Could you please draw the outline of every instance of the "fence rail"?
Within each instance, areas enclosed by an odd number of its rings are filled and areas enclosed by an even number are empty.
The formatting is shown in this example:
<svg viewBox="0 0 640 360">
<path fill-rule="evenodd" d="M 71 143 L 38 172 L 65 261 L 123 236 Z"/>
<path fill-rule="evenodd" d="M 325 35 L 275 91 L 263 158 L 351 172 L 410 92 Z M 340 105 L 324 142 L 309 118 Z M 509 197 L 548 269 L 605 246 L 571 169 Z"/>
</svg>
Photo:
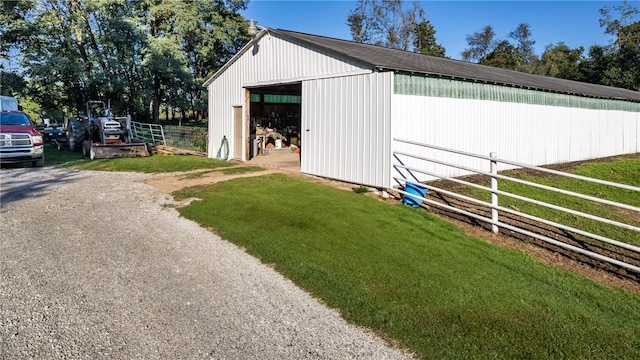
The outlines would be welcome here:
<svg viewBox="0 0 640 360">
<path fill-rule="evenodd" d="M 623 260 L 592 251 L 587 248 L 577 246 L 528 229 L 501 221 L 502 214 L 509 214 L 540 223 L 615 247 L 624 249 L 635 254 L 640 254 L 640 247 L 554 221 L 525 213 L 512 208 L 498 205 L 501 196 L 508 197 L 565 213 L 603 223 L 640 234 L 640 227 L 552 204 L 542 201 L 507 192 L 499 189 L 499 180 L 507 180 L 528 186 L 606 205 L 615 208 L 640 213 L 640 208 L 634 206 L 516 178 L 498 173 L 498 164 L 505 164 L 511 166 L 574 179 L 582 181 L 631 191 L 640 194 L 640 188 L 628 185 L 611 182 L 520 163 L 498 158 L 494 152 L 488 156 L 470 153 L 396 138 L 395 142 L 413 145 L 417 149 L 424 148 L 486 160 L 489 166 L 489 172 L 404 151 L 397 151 L 392 154 L 396 162 L 392 165 L 401 177 L 394 177 L 400 188 L 394 190 L 401 194 L 447 210 L 467 216 L 491 225 L 492 231 L 497 232 L 501 228 L 516 232 L 592 258 L 607 262 L 640 274 L 640 262 L 637 261 L 638 257 Z M 462 201 L 490 209 L 490 216 L 476 213 L 466 208 L 445 203 L 407 191 L 407 184 L 419 183 L 416 173 L 489 192 L 491 196 L 491 202 L 487 202 L 438 187 L 432 183 L 425 184 L 428 189 Z M 429 162 L 447 167 L 454 167 L 475 174 L 489 177 L 491 186 L 485 186 L 458 178 L 451 177 L 425 170 Z M 411 161 L 412 166 L 404 165 Z"/>
<path fill-rule="evenodd" d="M 203 152 L 207 152 L 207 142 L 208 128 L 181 126 L 163 125 L 130 121 L 130 137 L 134 140 L 156 145 L 163 145 L 185 150 L 189 150 Z"/>
<path fill-rule="evenodd" d="M 203 152 L 207 152 L 207 141 L 208 129 L 206 128 L 186 126 L 182 126 L 164 125 L 164 133 L 167 141 L 166 145 L 181 149 Z"/>
<path fill-rule="evenodd" d="M 131 121 L 130 132 L 130 137 L 135 140 L 151 144 L 158 145 L 167 145 L 164 132 L 162 125 L 157 124 L 143 123 Z"/>
</svg>

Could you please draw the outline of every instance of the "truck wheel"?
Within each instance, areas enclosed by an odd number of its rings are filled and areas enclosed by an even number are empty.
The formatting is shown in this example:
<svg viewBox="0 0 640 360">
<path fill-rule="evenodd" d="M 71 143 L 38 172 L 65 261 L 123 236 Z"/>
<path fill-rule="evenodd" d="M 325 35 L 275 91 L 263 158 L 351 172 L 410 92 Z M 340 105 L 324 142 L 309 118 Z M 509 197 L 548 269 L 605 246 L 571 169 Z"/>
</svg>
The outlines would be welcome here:
<svg viewBox="0 0 640 360">
<path fill-rule="evenodd" d="M 81 149 L 85 135 L 85 131 L 83 123 L 79 120 L 72 120 L 69 122 L 68 133 L 69 147 L 71 151 L 77 151 Z"/>
<path fill-rule="evenodd" d="M 32 166 L 35 167 L 42 167 L 44 164 L 44 156 L 39 159 L 34 161 L 32 161 Z"/>
</svg>

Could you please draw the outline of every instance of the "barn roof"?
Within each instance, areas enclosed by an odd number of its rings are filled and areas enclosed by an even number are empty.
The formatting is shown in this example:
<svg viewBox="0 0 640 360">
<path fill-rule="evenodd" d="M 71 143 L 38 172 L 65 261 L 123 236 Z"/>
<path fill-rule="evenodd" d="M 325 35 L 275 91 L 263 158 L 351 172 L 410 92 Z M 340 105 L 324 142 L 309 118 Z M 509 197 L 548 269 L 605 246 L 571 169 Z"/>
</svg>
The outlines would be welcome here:
<svg viewBox="0 0 640 360">
<path fill-rule="evenodd" d="M 640 92 L 607 86 L 531 74 L 462 61 L 431 56 L 405 51 L 332 38 L 279 29 L 268 29 L 272 34 L 298 41 L 308 46 L 322 49 L 333 52 L 367 65 L 375 69 L 415 73 L 456 79 L 489 83 L 546 91 L 577 95 L 590 97 L 640 102 Z"/>
</svg>

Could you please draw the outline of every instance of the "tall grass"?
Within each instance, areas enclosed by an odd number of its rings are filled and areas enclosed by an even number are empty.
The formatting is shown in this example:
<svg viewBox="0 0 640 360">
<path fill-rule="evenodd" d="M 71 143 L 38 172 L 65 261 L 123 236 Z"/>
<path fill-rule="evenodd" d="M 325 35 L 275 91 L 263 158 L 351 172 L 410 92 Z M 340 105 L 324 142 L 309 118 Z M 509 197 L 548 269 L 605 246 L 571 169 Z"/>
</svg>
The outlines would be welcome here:
<svg viewBox="0 0 640 360">
<path fill-rule="evenodd" d="M 516 358 L 627 359 L 640 358 L 640 295 L 603 287 L 590 280 L 544 264 L 527 254 L 497 247 L 466 235 L 456 227 L 420 209 L 388 204 L 372 198 L 280 175 L 271 175 L 254 178 L 245 178 L 207 186 L 185 189 L 174 194 L 178 198 L 195 197 L 203 199 L 179 210 L 182 215 L 208 227 L 267 263 L 330 306 L 339 310 L 348 321 L 373 329 L 391 341 L 397 341 L 425 359 L 460 358 Z"/>
</svg>

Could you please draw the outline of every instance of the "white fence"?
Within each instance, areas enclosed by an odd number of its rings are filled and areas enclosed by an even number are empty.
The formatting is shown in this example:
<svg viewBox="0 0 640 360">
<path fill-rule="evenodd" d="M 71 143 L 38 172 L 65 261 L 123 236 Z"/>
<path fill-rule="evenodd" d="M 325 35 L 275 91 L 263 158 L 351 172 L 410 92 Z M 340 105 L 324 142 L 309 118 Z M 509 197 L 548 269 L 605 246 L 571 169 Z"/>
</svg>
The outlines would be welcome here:
<svg viewBox="0 0 640 360">
<path fill-rule="evenodd" d="M 626 190 L 640 194 L 640 188 L 616 183 L 519 163 L 499 158 L 493 153 L 488 156 L 464 152 L 396 138 L 393 140 L 421 148 L 427 148 L 441 152 L 453 153 L 461 156 L 484 160 L 489 170 L 482 170 L 418 155 L 411 152 L 393 152 L 393 168 L 398 175 L 393 177 L 399 188 L 394 190 L 407 197 L 491 224 L 493 232 L 498 232 L 500 228 L 513 231 L 595 259 L 601 260 L 640 274 L 640 266 L 632 263 L 595 252 L 583 247 L 576 246 L 501 220 L 502 214 L 511 214 L 525 219 L 543 224 L 605 244 L 609 247 L 621 248 L 635 254 L 640 254 L 640 247 L 621 241 L 519 211 L 515 208 L 499 206 L 501 196 L 509 197 L 569 214 L 607 224 L 630 231 L 640 239 L 640 227 L 552 204 L 500 190 L 499 185 L 500 180 L 512 181 L 520 184 L 606 205 L 615 208 L 640 214 L 640 208 L 632 205 L 620 203 L 532 182 L 497 173 L 498 164 L 503 164 L 511 168 L 523 168 L 557 176 L 567 177 L 590 183 Z M 421 184 L 418 178 L 424 178 L 424 175 L 481 190 L 488 191 L 491 195 L 491 203 L 437 187 L 433 183 Z M 490 177 L 491 187 L 485 186 L 459 178 L 454 178 L 424 169 L 433 168 L 432 164 L 437 164 L 442 167 L 453 167 L 469 173 Z M 473 204 L 485 207 L 490 209 L 490 215 L 483 215 L 458 206 L 454 206 L 426 197 L 427 189 Z M 413 191 L 416 185 L 425 189 L 425 195 Z M 406 166 L 405 163 L 424 163 L 425 166 Z M 416 151 L 417 154 L 425 151 Z"/>
</svg>

